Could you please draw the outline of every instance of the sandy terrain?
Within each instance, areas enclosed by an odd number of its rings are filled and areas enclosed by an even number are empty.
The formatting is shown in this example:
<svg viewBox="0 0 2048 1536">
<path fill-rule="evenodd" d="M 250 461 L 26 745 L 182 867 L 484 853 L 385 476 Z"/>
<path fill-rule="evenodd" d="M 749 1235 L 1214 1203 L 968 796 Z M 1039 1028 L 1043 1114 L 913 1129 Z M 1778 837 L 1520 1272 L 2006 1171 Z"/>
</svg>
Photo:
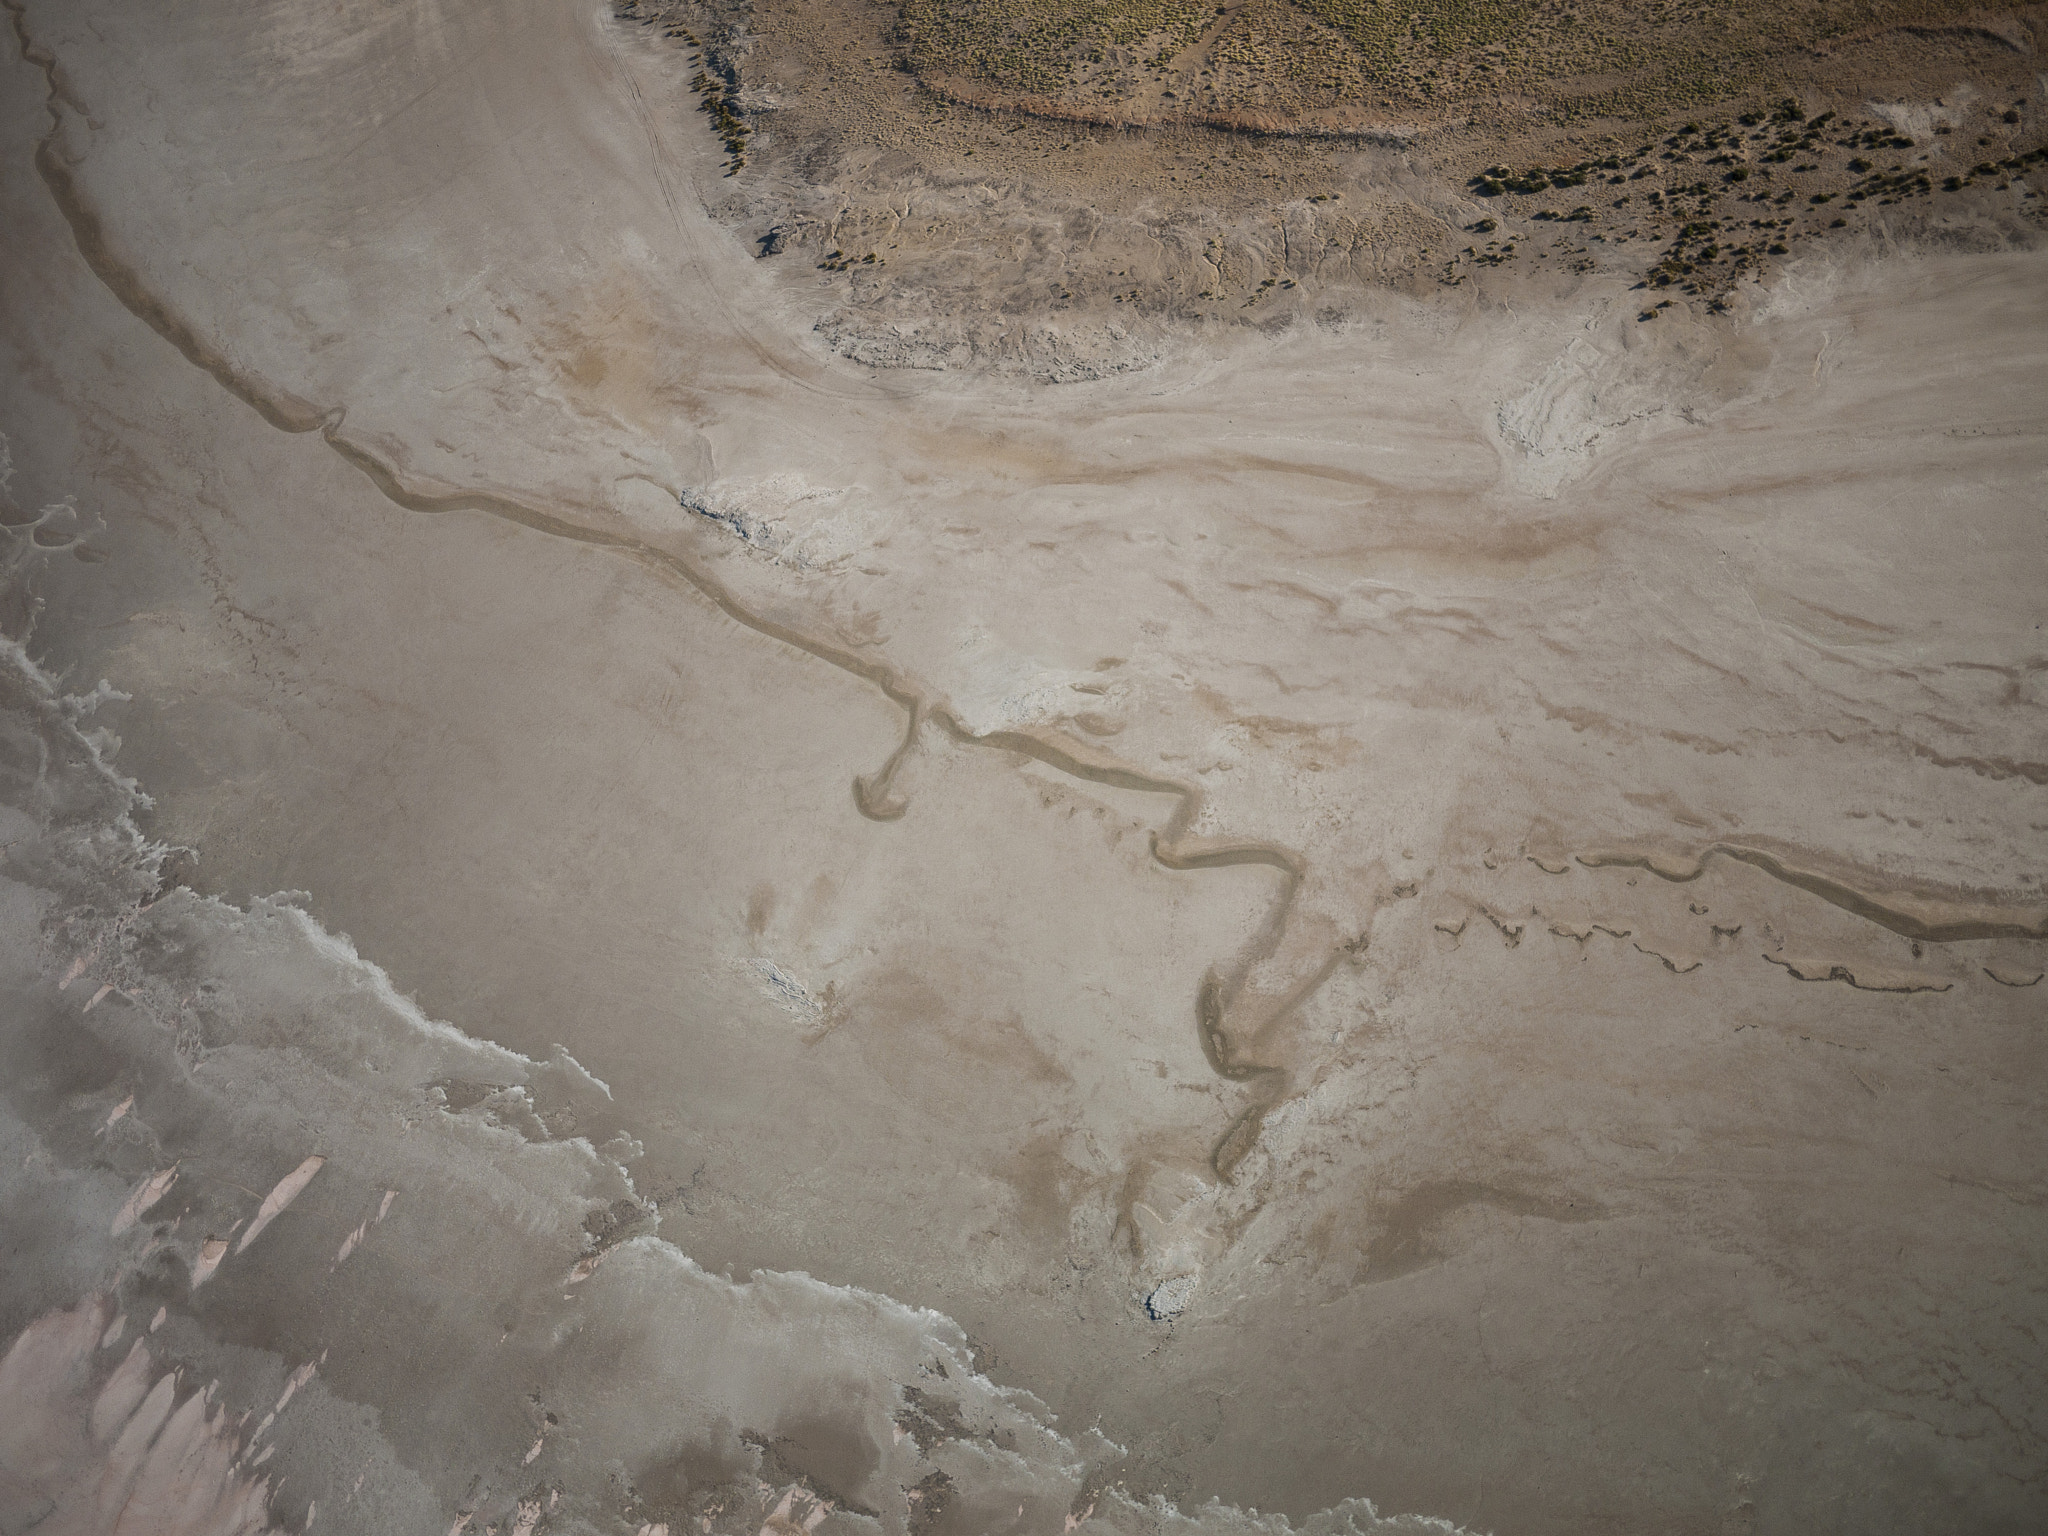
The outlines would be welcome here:
<svg viewBox="0 0 2048 1536">
<path fill-rule="evenodd" d="M 992 312 L 1022 369 L 869 367 L 847 357 L 837 292 L 750 249 L 679 50 L 586 4 L 134 7 L 80 0 L 21 8 L 0 153 L 13 603 L 40 599 L 27 652 L 10 654 L 6 924 L 12 1229 L 1 1383 L 79 1430 L 0 1448 L 13 1529 L 114 1455 L 163 1364 L 222 1385 L 182 1422 L 230 1528 L 350 1529 L 947 1531 L 1385 1529 L 1358 1503 L 1494 1532 L 2028 1531 L 2044 1518 L 2042 973 L 2048 961 L 2041 398 L 2048 292 L 2038 251 L 1886 252 L 1874 237 L 1791 253 L 1720 317 L 1683 298 L 1650 325 L 1626 270 L 1375 289 L 1318 324 L 1105 329 Z M 283 1489 L 251 1515 L 244 1408 L 274 1414 Z M 243 1257 L 266 1190 L 324 1156 Z"/>
</svg>

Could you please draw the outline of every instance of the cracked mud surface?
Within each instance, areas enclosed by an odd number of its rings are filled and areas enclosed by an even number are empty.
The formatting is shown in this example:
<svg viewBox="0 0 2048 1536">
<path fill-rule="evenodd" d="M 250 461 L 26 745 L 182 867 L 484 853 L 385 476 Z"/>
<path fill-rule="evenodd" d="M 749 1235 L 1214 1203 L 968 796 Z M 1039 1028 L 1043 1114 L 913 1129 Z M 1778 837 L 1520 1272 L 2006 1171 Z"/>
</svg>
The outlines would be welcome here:
<svg viewBox="0 0 2048 1536">
<path fill-rule="evenodd" d="M 841 299 L 756 253 L 679 41 L 592 7 L 185 7 L 15 5 L 0 171 L 8 265 L 5 915 L 8 1401 L 36 1406 L 0 1435 L 0 1528 L 96 1529 L 110 1487 L 146 1517 L 189 1467 L 218 1530 L 964 1531 L 2026 1531 L 2042 1519 L 2042 972 L 2048 964 L 2040 398 L 2048 287 L 2019 213 L 1982 212 L 1980 250 L 1816 240 L 1758 272 L 1724 315 L 1680 303 L 1646 323 L 1636 270 L 1363 286 L 1318 324 L 1221 327 L 1169 311 L 1083 337 L 1028 305 L 943 352 L 854 346 Z M 955 293 L 984 286 L 988 226 L 970 225 Z"/>
</svg>

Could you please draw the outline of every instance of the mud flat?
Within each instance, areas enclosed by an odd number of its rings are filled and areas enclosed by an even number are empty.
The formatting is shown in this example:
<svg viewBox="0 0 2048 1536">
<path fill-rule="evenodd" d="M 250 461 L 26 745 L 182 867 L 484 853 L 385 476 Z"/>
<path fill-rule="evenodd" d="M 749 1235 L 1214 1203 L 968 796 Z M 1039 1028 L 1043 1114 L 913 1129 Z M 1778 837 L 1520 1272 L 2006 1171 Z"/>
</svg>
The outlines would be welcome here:
<svg viewBox="0 0 2048 1536">
<path fill-rule="evenodd" d="M 1817 244 L 1758 275 L 1724 314 L 1683 293 L 1651 323 L 1628 271 L 1374 290 L 1342 315 L 1266 329 L 1159 323 L 1118 370 L 1058 366 L 1060 329 L 1034 311 L 985 320 L 1038 368 L 960 367 L 978 354 L 848 357 L 829 296 L 762 259 L 713 213 L 731 179 L 675 47 L 596 8 L 28 7 L 20 9 L 4 124 L 8 480 L 6 1017 L 6 1383 L 45 1428 L 0 1436 L 6 1507 L 93 1528 L 82 1490 L 205 1464 L 222 1529 L 1109 1531 L 2025 1531 L 2041 1522 L 2042 972 L 2048 968 L 2041 398 L 2048 299 L 2040 253 Z"/>
</svg>

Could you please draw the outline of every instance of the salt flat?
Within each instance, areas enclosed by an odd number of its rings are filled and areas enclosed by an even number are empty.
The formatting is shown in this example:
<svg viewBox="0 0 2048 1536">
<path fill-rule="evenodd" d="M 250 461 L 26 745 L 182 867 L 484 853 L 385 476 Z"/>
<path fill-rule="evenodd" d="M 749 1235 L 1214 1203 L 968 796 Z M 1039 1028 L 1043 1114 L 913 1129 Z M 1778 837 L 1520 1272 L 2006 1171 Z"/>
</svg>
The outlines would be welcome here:
<svg viewBox="0 0 2048 1536">
<path fill-rule="evenodd" d="M 410 1513 L 564 1529 L 759 1528 L 786 1486 L 833 1502 L 818 1530 L 1169 1529 L 1148 1496 L 1282 1512 L 1298 1524 L 1350 1497 L 1490 1531 L 2025 1530 L 2040 1519 L 2043 882 L 2042 256 L 1845 250 L 1799 261 L 1729 316 L 1640 321 L 1625 281 L 1378 301 L 1330 324 L 1181 338 L 1146 367 L 1087 382 L 857 367 L 814 333 L 817 299 L 709 217 L 721 161 L 671 57 L 590 6 L 25 6 L 6 115 L 9 514 L 70 501 L 83 555 L 29 561 L 43 602 L 29 649 L 69 687 L 121 690 L 97 707 L 173 855 L 167 925 L 282 892 L 487 1052 L 391 1084 L 392 1104 L 472 1137 L 431 1200 L 477 1224 L 517 1158 L 587 1156 L 479 1303 L 442 1261 L 356 1280 L 308 1317 L 290 1265 L 176 1294 L 175 1361 L 249 1376 L 328 1351 L 323 1390 L 381 1422 L 335 1452 L 301 1440 L 281 1518 L 398 1528 L 343 1496 L 361 1472 Z M 23 1078 L 11 1115 L 82 1171 L 100 1154 L 58 1132 L 92 1095 L 172 1072 L 133 1022 L 89 1064 L 52 1045 L 66 965 L 97 982 L 115 944 L 20 895 L 11 964 L 21 1043 L 69 1065 Z M 290 985 L 296 1004 L 220 1011 L 281 1062 L 327 1027 L 303 954 L 237 959 L 191 938 L 129 949 L 92 1020 L 196 1005 L 164 955 L 202 955 L 249 998 Z M 576 1347 L 549 1283 L 632 1228 L 626 1183 L 684 1255 L 767 1288 L 683 1303 L 666 1278 L 609 1296 L 602 1369 Z M 132 1313 L 163 1279 L 127 1250 L 52 1243 L 6 1301 L 9 1333 L 98 1285 Z M 320 1125 L 321 1175 L 271 1236 L 331 1255 L 358 1217 L 316 1202 L 374 1150 L 384 1108 Z M 894 1345 L 835 1321 L 827 1387 L 792 1343 L 805 1305 L 886 1313 Z M 398 1294 L 444 1381 L 361 1339 Z M 523 1318 L 536 1333 L 487 1413 L 466 1380 Z M 672 1307 L 660 1371 L 616 1341 L 620 1319 Z M 750 1388 L 722 1398 L 678 1363 L 717 1338 Z M 170 1112 L 158 1139 L 255 1138 Z M 531 1072 L 532 1123 L 487 1096 Z M 197 1254 L 209 1206 L 157 1251 Z M 561 1400 L 534 1431 L 513 1396 Z M 744 1473 L 765 1505 L 715 1502 Z"/>
</svg>

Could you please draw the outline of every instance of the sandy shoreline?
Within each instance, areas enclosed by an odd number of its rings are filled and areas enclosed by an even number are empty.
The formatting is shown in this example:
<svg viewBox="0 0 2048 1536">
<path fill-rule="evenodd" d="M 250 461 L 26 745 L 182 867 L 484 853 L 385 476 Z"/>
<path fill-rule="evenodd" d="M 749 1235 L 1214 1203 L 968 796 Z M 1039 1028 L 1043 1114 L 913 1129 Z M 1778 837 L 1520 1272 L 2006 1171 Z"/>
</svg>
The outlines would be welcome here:
<svg viewBox="0 0 2048 1536">
<path fill-rule="evenodd" d="M 1210 1496 L 1301 1518 L 1353 1494 L 1499 1531 L 1758 1528 L 2019 1529 L 2037 1508 L 2042 1450 L 2028 1423 L 2036 1047 L 2043 932 L 2038 515 L 2039 254 L 1795 264 L 1741 320 L 1641 323 L 1621 279 L 1464 305 L 1389 294 L 1341 324 L 1165 345 L 1149 367 L 1081 384 L 859 369 L 828 351 L 807 307 L 703 211 L 718 165 L 681 82 L 596 15 L 536 10 L 510 31 L 455 14 L 325 34 L 304 17 L 129 19 L 109 42 L 76 15 L 30 6 L 25 25 L 62 63 L 58 179 L 105 233 L 95 276 L 29 158 L 49 119 L 17 92 L 6 175 L 17 270 L 7 431 L 18 504 L 77 498 L 93 557 L 50 568 L 38 641 L 51 663 L 134 695 L 104 711 L 194 889 L 238 900 L 295 887 L 428 1011 L 540 1061 L 557 1041 L 611 1085 L 664 1232 L 705 1266 L 805 1271 L 959 1318 L 987 1370 L 1130 1448 L 1102 1474 L 1193 1507 Z M 306 60 L 273 96 L 232 84 L 232 60 Z M 365 73 L 340 95 L 322 82 L 349 48 Z M 1958 1370 L 1977 1400 L 1928 1400 Z M 1188 1276 L 1165 1320 L 1144 1299 Z M 403 1387 L 365 1369 L 363 1399 Z"/>
</svg>

